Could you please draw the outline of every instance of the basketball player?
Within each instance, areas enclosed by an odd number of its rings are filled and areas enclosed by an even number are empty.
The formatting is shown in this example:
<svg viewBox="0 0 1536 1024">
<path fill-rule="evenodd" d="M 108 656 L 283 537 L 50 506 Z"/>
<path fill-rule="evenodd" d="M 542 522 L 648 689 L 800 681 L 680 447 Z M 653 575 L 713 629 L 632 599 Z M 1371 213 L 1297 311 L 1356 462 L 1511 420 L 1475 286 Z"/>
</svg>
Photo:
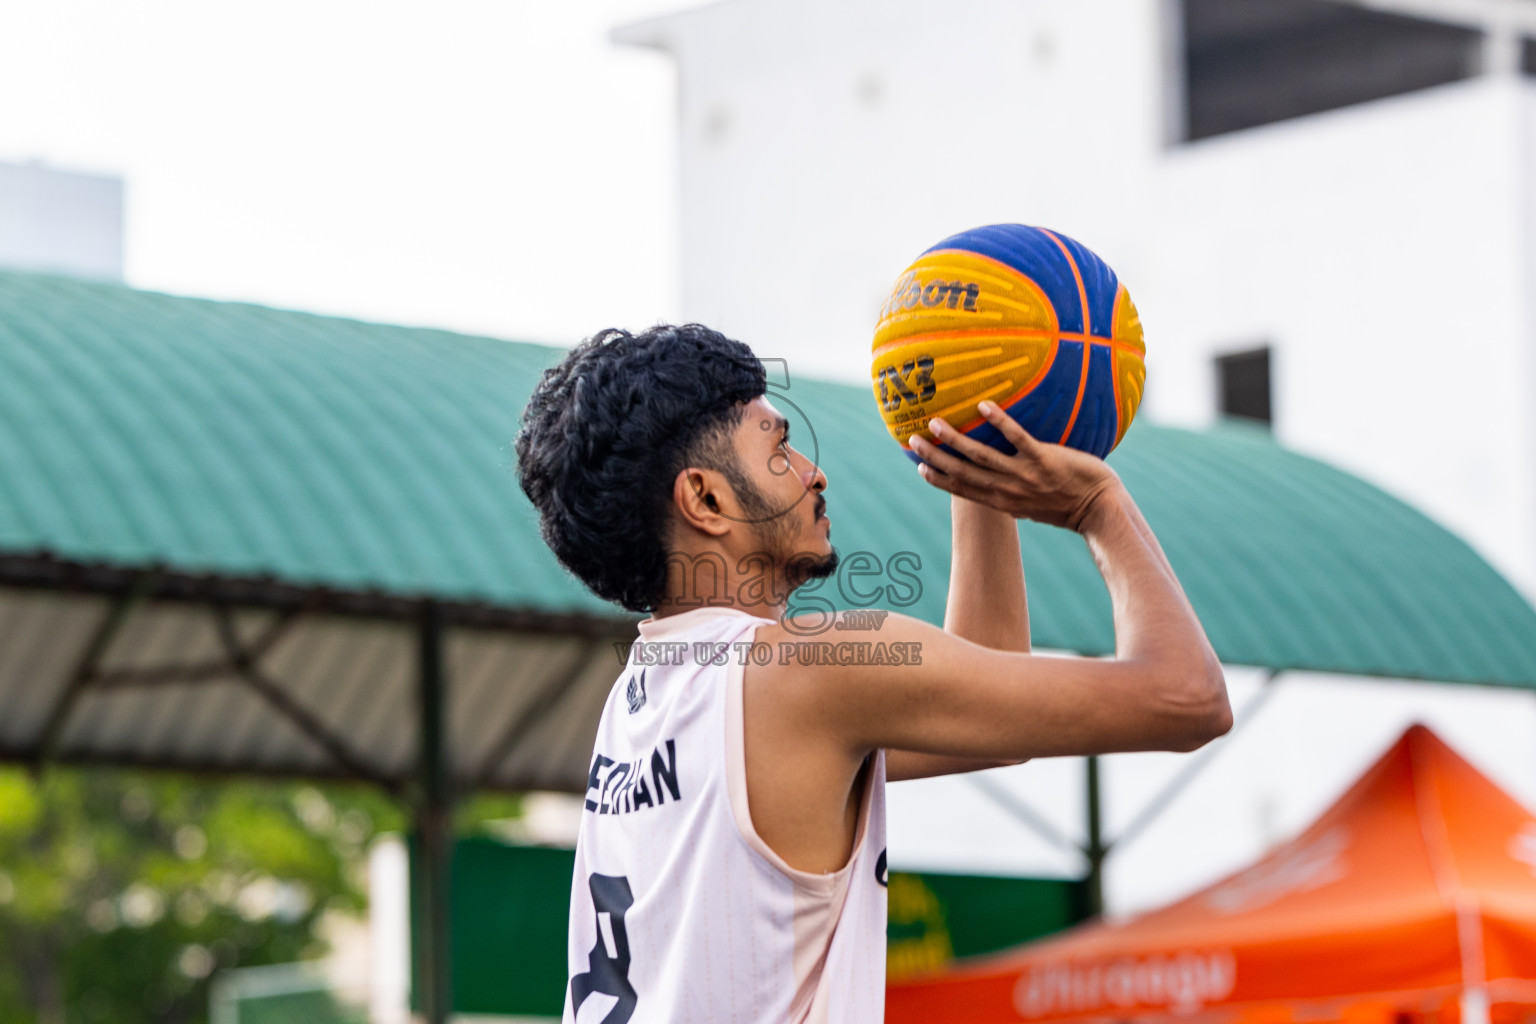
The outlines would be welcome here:
<svg viewBox="0 0 1536 1024">
<path fill-rule="evenodd" d="M 1231 720 L 1220 666 L 1151 531 L 1114 472 L 1091 455 L 1036 441 L 993 406 L 983 411 L 1018 450 L 1007 457 L 936 421 L 937 436 L 969 462 L 914 440 L 923 481 L 952 494 L 953 560 L 944 629 L 892 613 L 869 638 L 872 653 L 820 656 L 806 638 L 819 625 L 784 615 L 791 590 L 836 568 L 824 474 L 790 445 L 785 421 L 766 396 L 764 370 L 749 348 L 701 325 L 604 332 L 577 347 L 544 377 L 527 407 L 516 446 L 521 485 L 540 512 L 543 535 L 560 560 L 596 594 L 650 616 L 601 714 L 579 835 L 570 919 L 566 1024 L 813 1022 L 878 1024 L 883 1016 L 886 923 L 885 782 L 988 768 L 1037 757 L 1145 750 L 1190 751 L 1229 729 Z M 1086 539 L 1112 597 L 1118 650 L 1113 660 L 1032 656 L 1016 517 L 1077 531 Z"/>
</svg>

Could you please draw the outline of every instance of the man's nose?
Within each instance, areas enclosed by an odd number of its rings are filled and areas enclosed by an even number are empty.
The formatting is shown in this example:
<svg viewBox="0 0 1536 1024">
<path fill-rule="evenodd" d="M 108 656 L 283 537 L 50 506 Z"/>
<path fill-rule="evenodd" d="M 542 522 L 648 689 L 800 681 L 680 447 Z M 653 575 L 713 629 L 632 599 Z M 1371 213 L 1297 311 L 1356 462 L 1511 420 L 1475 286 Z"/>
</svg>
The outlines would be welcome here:
<svg viewBox="0 0 1536 1024">
<path fill-rule="evenodd" d="M 818 493 L 826 489 L 828 481 L 825 474 L 820 467 L 801 454 L 796 451 L 796 456 L 803 464 L 800 468 L 800 475 L 805 487 Z"/>
</svg>

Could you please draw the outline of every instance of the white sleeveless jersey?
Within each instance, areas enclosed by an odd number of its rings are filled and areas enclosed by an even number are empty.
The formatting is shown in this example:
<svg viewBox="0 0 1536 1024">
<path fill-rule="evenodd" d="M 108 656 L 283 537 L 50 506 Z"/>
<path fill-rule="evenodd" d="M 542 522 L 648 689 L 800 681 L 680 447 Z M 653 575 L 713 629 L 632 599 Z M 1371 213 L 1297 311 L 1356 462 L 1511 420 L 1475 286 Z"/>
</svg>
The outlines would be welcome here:
<svg viewBox="0 0 1536 1024">
<path fill-rule="evenodd" d="M 885 768 L 883 751 L 871 757 L 850 863 L 832 875 L 793 870 L 756 835 L 748 809 L 742 738 L 742 677 L 757 627 L 772 622 L 728 608 L 704 608 L 640 625 L 641 636 L 605 707 L 598 730 L 575 857 L 568 946 L 569 973 L 563 1024 L 823 1024 L 879 1024 L 883 1019 L 886 939 Z"/>
</svg>

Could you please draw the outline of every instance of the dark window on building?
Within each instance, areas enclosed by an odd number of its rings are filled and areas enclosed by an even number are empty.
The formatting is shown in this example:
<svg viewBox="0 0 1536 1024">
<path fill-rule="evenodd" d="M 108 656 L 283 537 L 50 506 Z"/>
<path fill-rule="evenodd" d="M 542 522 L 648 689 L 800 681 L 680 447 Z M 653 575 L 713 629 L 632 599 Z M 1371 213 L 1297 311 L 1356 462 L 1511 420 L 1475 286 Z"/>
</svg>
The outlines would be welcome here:
<svg viewBox="0 0 1536 1024">
<path fill-rule="evenodd" d="M 1272 403 L 1270 346 L 1259 348 L 1216 357 L 1218 410 L 1222 416 L 1243 418 L 1272 425 Z"/>
<path fill-rule="evenodd" d="M 1524 74 L 1536 76 L 1536 39 L 1524 39 L 1522 45 L 1522 54 L 1521 67 Z"/>
<path fill-rule="evenodd" d="M 1186 139 L 1194 140 L 1469 78 L 1480 70 L 1482 34 L 1476 30 L 1320 0 L 1183 0 L 1184 117 Z"/>
</svg>

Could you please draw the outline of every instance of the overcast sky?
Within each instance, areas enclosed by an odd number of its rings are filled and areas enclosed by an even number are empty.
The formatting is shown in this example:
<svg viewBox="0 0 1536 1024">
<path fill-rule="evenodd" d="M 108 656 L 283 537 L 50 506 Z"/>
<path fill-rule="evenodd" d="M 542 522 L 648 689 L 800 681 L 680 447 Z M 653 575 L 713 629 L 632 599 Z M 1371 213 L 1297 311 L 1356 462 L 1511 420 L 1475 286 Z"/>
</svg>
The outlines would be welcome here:
<svg viewBox="0 0 1536 1024">
<path fill-rule="evenodd" d="M 606 38 L 612 26 L 692 4 L 675 0 L 594 0 L 556 4 L 526 0 L 450 0 L 431 4 L 345 0 L 267 0 L 261 4 L 178 0 L 9 0 L 0 6 L 0 159 L 118 175 L 127 181 L 127 277 L 138 287 L 540 341 L 569 342 L 608 324 L 636 325 L 676 316 L 675 73 L 666 56 L 616 47 Z"/>
</svg>

